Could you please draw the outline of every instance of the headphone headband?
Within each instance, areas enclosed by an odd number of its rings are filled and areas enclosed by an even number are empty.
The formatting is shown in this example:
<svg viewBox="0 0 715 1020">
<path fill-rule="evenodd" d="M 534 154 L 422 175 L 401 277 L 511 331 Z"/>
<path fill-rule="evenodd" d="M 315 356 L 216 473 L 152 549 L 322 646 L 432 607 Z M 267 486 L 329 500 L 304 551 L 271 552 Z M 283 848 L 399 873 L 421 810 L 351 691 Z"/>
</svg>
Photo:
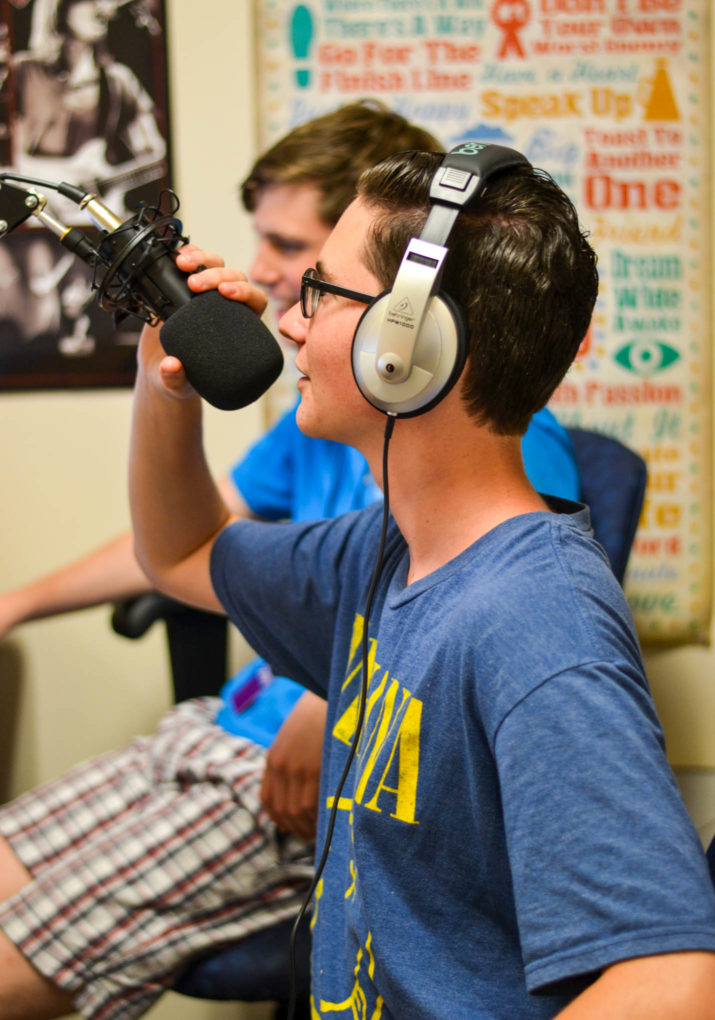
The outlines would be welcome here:
<svg viewBox="0 0 715 1020">
<path fill-rule="evenodd" d="M 489 180 L 497 174 L 521 165 L 531 166 L 525 156 L 515 150 L 502 146 L 467 141 L 446 153 L 431 182 L 430 189 L 431 210 L 421 234 L 422 238 L 442 245 L 446 243 L 458 214 L 472 203 L 484 190 Z"/>
<path fill-rule="evenodd" d="M 352 365 L 357 384 L 368 401 L 388 414 L 410 416 L 425 411 L 443 397 L 458 378 L 466 358 L 466 338 L 461 313 L 444 295 L 437 297 L 449 237 L 459 213 L 481 195 L 490 180 L 498 173 L 531 163 L 520 153 L 507 147 L 466 141 L 445 154 L 430 183 L 430 211 L 420 236 L 412 238 L 408 244 L 391 289 L 373 301 L 360 320 L 353 340 Z"/>
</svg>

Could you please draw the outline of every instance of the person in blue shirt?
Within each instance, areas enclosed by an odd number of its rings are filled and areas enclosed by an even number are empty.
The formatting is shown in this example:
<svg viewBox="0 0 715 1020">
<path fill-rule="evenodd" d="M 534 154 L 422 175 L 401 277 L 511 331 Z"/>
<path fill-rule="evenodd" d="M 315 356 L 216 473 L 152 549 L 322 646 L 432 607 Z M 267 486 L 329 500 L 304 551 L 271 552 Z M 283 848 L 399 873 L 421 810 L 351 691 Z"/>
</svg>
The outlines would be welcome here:
<svg viewBox="0 0 715 1020">
<path fill-rule="evenodd" d="M 0 1016 L 15 1016 L 60 1015 L 71 1006 L 89 1018 L 134 1017 L 144 1013 L 192 957 L 295 914 L 311 876 L 326 701 L 287 677 L 275 675 L 264 659 L 255 659 L 227 682 L 218 697 L 187 700 L 166 714 L 153 735 L 139 737 L 126 747 L 83 764 L 51 784 L 28 793 L 0 811 L 0 944 L 8 963 L 0 972 Z M 315 260 L 334 223 L 352 198 L 359 171 L 396 149 L 439 147 L 428 135 L 376 103 L 351 104 L 293 131 L 259 159 L 242 187 L 243 203 L 252 214 L 259 241 L 250 273 L 281 314 L 298 299 L 303 270 Z M 362 453 L 344 443 L 307 437 L 296 425 L 297 404 L 285 413 L 220 482 L 223 497 L 236 515 L 271 521 L 306 521 L 337 516 L 383 499 Z M 0 633 L 24 621 L 138 594 L 151 586 L 134 558 L 132 535 L 123 535 L 87 557 L 0 598 Z M 539 490 L 576 499 L 579 481 L 567 433 L 545 408 L 536 413 L 523 439 L 523 457 L 530 476 Z"/>
<path fill-rule="evenodd" d="M 361 175 L 357 192 L 304 278 L 300 301 L 281 318 L 280 331 L 294 346 L 301 399 L 296 419 L 302 432 L 359 448 L 385 494 L 385 502 L 329 520 L 276 524 L 234 519 L 222 502 L 202 454 L 201 403 L 177 358 L 166 358 L 152 328 L 142 333 L 132 428 L 130 499 L 139 560 L 158 585 L 206 610 L 223 609 L 270 666 L 327 699 L 317 847 L 321 855 L 312 898 L 312 1015 L 411 1020 L 548 1020 L 712 1020 L 715 997 L 715 898 L 704 855 L 671 773 L 626 598 L 590 528 L 588 508 L 537 492 L 524 469 L 520 436 L 566 373 L 588 328 L 598 288 L 595 257 L 569 199 L 546 172 L 467 142 L 454 153 L 412 152 L 395 154 Z M 184 261 L 197 291 L 213 288 L 260 311 L 264 300 L 240 270 L 225 268 L 220 257 L 190 247 Z M 467 341 L 464 361 L 445 355 L 461 307 Z M 402 342 L 399 329 L 413 329 L 415 340 Z"/>
</svg>

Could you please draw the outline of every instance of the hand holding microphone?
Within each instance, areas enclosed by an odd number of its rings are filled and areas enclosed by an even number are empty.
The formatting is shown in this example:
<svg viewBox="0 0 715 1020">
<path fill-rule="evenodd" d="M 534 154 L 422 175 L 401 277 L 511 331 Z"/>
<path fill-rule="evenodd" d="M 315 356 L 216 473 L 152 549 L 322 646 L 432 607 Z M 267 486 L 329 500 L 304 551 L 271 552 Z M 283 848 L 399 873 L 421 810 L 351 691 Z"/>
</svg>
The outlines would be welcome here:
<svg viewBox="0 0 715 1020">
<path fill-rule="evenodd" d="M 206 351 L 204 331 L 208 325 L 214 329 L 213 320 L 218 309 L 220 324 L 229 319 L 228 326 L 234 326 L 236 313 L 228 302 L 238 303 L 240 323 L 250 323 L 249 354 L 254 360 L 257 350 L 261 361 L 269 360 L 269 371 L 272 375 L 275 340 L 269 332 L 270 344 L 266 343 L 262 330 L 256 332 L 251 316 L 244 316 L 244 309 L 250 309 L 257 317 L 262 314 L 268 304 L 265 294 L 250 283 L 241 271 L 226 267 L 222 258 L 191 244 L 185 244 L 174 255 L 177 268 L 184 276 L 186 286 L 193 296 L 190 315 L 186 312 L 175 321 L 170 317 L 159 332 L 161 366 L 160 373 L 167 387 L 178 391 L 187 381 L 197 393 L 217 406 L 231 405 L 227 409 L 248 404 L 249 390 L 258 389 L 257 397 L 263 392 L 263 370 L 253 362 L 247 371 L 236 372 L 240 357 L 232 350 L 230 338 L 212 337 L 219 345 L 216 364 L 211 363 Z M 200 355 L 196 353 L 196 344 L 204 345 Z M 200 331 L 198 336 L 192 336 L 193 327 Z M 188 359 L 189 367 L 184 366 L 183 357 Z M 227 349 L 230 361 L 226 365 Z M 228 367 L 229 377 L 223 374 Z"/>
<path fill-rule="evenodd" d="M 188 379 L 182 362 L 176 354 L 167 352 L 162 344 L 161 333 L 163 322 L 148 323 L 142 332 L 138 353 L 138 360 L 145 373 L 158 379 L 161 385 L 179 397 L 196 395 L 197 391 Z M 176 251 L 173 258 L 187 288 L 194 295 L 219 290 L 219 281 L 216 277 L 216 272 L 225 272 L 223 259 L 219 256 L 206 252 L 194 245 L 187 243 Z M 262 311 L 262 306 L 254 309 L 259 315 Z M 210 283 L 208 278 L 211 272 L 213 278 Z"/>
</svg>

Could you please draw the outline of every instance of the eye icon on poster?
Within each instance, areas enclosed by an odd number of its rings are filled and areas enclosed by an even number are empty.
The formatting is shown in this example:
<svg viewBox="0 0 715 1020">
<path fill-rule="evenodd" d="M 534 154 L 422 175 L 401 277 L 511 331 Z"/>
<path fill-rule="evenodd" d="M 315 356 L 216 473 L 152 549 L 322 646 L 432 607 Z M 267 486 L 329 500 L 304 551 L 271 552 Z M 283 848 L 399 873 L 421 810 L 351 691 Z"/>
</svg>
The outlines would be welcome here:
<svg viewBox="0 0 715 1020">
<path fill-rule="evenodd" d="M 670 345 L 658 340 L 649 341 L 641 340 L 635 340 L 626 344 L 613 354 L 615 361 L 624 368 L 641 376 L 648 376 L 653 375 L 666 368 L 679 359 L 680 355 L 678 351 Z"/>
<path fill-rule="evenodd" d="M 301 88 L 307 87 L 310 83 L 311 72 L 308 67 L 304 66 L 312 44 L 314 31 L 313 18 L 309 8 L 302 4 L 298 4 L 294 9 L 290 21 L 290 40 L 292 49 L 296 59 L 296 66 L 295 73 L 297 85 Z"/>
</svg>

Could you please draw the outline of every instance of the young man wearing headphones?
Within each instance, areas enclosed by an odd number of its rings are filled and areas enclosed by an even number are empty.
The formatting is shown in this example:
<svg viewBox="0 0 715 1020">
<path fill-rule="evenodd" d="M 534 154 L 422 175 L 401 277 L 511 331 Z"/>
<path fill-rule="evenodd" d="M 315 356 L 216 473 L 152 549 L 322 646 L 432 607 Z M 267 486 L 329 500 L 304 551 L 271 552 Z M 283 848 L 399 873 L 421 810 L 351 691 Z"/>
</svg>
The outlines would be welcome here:
<svg viewBox="0 0 715 1020">
<path fill-rule="evenodd" d="M 667 763 L 628 607 L 600 549 L 591 539 L 586 508 L 539 495 L 524 473 L 519 438 L 566 372 L 588 327 L 597 291 L 595 259 L 565 193 L 512 150 L 467 145 L 444 158 L 422 152 L 393 157 L 368 173 L 303 282 L 302 302 L 281 319 L 281 332 L 295 344 L 301 401 L 296 420 L 305 434 L 347 442 L 364 453 L 392 511 L 383 523 L 380 505 L 332 521 L 272 526 L 231 519 L 208 472 L 201 445 L 201 405 L 176 359 L 164 357 L 156 331 L 144 330 L 136 392 L 130 483 L 138 556 L 159 587 L 207 609 L 223 608 L 270 664 L 328 699 L 317 848 L 330 845 L 314 894 L 313 1008 L 317 1017 L 514 1018 L 712 1020 L 715 997 L 715 900 L 701 849 Z M 188 249 L 183 268 L 211 267 L 190 278 L 195 291 L 214 287 L 260 311 L 264 301 L 242 274 L 199 249 Z"/>
<path fill-rule="evenodd" d="M 244 693 L 271 676 L 265 663 L 255 661 L 227 682 L 219 698 L 188 700 L 164 715 L 156 730 L 107 755 L 101 755 L 0 809 L 0 1015 L 4 1020 L 64 1014 L 71 1004 L 86 1017 L 141 1016 L 195 954 L 295 914 L 312 872 L 312 846 L 300 844 L 304 860 L 296 867 L 291 856 L 276 853 L 296 843 L 275 840 L 276 826 L 310 843 L 314 839 L 325 702 L 286 678 L 273 678 L 253 700 Z M 440 147 L 430 135 L 379 103 L 350 103 L 292 130 L 258 158 L 240 189 L 245 208 L 251 213 L 259 242 L 249 272 L 279 315 L 299 299 L 303 269 L 315 261 L 334 224 L 353 197 L 359 171 L 396 149 Z M 293 408 L 218 483 L 232 513 L 270 520 L 312 520 L 362 507 L 380 497 L 362 454 L 341 444 L 312 439 L 298 430 Z M 0 594 L 0 635 L 23 621 L 126 598 L 152 587 L 134 559 L 132 534 L 124 534 L 98 550 L 19 589 Z M 525 467 L 536 487 L 561 495 L 577 495 L 577 475 L 565 432 L 545 409 L 534 418 L 522 442 Z M 104 834 L 111 821 L 112 854 L 119 867 L 97 884 L 93 878 L 106 857 Z M 182 882 L 171 881 L 164 860 L 176 851 L 182 854 Z M 257 876 L 247 897 L 243 892 L 246 871 Z M 206 915 L 206 899 L 221 909 Z M 155 895 L 163 881 L 165 897 Z"/>
</svg>

